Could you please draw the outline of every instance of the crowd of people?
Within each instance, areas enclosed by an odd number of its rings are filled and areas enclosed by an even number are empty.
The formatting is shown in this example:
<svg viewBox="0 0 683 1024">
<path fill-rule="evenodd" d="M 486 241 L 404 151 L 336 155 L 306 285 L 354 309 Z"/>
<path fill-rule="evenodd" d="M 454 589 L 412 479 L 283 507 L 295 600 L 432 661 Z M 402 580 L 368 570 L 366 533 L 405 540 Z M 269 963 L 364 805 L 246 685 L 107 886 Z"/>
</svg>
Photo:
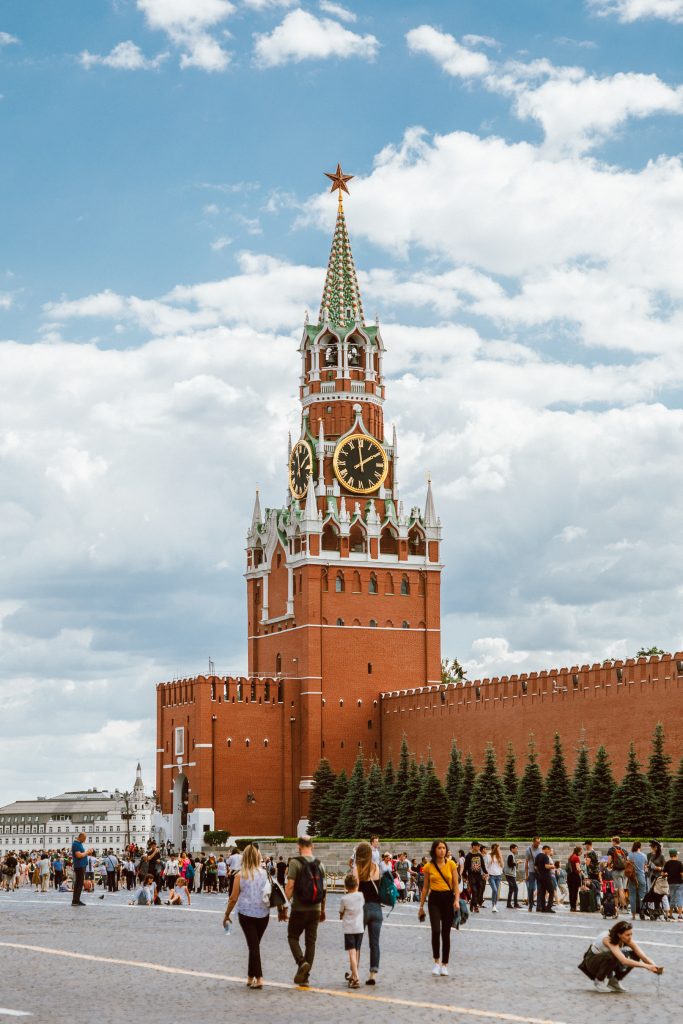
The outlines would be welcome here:
<svg viewBox="0 0 683 1024">
<path fill-rule="evenodd" d="M 567 904 L 570 912 L 600 912 L 606 918 L 630 914 L 632 919 L 683 920 L 683 865 L 675 848 L 665 857 L 660 842 L 651 839 L 647 855 L 636 841 L 627 853 L 616 835 L 605 855 L 600 856 L 589 841 L 575 847 L 564 865 L 549 845 L 536 836 L 522 853 L 515 842 L 506 849 L 472 840 L 469 849 L 451 853 L 445 840 L 434 840 L 428 856 L 410 859 L 406 853 L 381 852 L 379 836 L 357 845 L 349 862 L 339 909 L 348 963 L 345 979 L 350 988 L 360 988 L 359 966 L 363 937 L 367 933 L 370 960 L 365 985 L 376 986 L 380 968 L 380 944 L 383 920 L 397 902 L 418 903 L 418 921 L 430 920 L 433 976 L 448 976 L 452 928 L 486 908 L 497 914 L 503 895 L 506 909 L 551 914 Z M 325 920 L 327 892 L 325 868 L 314 855 L 309 837 L 298 839 L 298 855 L 288 858 L 263 857 L 256 842 L 219 856 L 162 850 L 152 841 L 144 851 L 131 846 L 121 857 L 108 849 L 99 855 L 84 846 L 85 834 L 80 834 L 68 850 L 5 854 L 0 863 L 0 884 L 6 892 L 29 886 L 39 894 L 53 889 L 71 892 L 74 907 L 86 906 L 81 896 L 101 885 L 103 895 L 123 889 L 131 893 L 130 905 L 190 907 L 193 892 L 228 895 L 223 924 L 229 930 L 235 910 L 248 947 L 247 985 L 254 990 L 264 987 L 260 946 L 274 906 L 287 926 L 288 943 L 296 965 L 294 984 L 307 987 L 315 956 L 318 927 Z M 632 922 L 620 920 L 597 935 L 579 966 L 601 992 L 623 992 L 622 980 L 634 966 L 662 973 L 634 942 Z"/>
</svg>

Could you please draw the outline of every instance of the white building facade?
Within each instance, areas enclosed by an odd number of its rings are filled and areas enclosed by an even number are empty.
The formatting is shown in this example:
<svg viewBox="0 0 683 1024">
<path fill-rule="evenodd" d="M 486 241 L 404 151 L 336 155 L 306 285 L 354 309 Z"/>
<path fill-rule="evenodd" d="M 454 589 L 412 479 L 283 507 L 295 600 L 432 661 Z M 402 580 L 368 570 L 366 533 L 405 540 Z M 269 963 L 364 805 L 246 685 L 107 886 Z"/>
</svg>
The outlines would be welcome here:
<svg viewBox="0 0 683 1024">
<path fill-rule="evenodd" d="M 80 832 L 86 832 L 86 843 L 94 847 L 98 854 L 109 847 L 121 853 L 129 843 L 144 847 L 152 835 L 152 818 L 155 807 L 155 798 L 145 793 L 141 773 L 141 767 L 138 763 L 134 786 L 130 792 L 88 790 L 63 793 L 53 797 L 18 801 L 0 808 L 0 853 L 10 850 L 32 851 L 68 848 Z"/>
</svg>

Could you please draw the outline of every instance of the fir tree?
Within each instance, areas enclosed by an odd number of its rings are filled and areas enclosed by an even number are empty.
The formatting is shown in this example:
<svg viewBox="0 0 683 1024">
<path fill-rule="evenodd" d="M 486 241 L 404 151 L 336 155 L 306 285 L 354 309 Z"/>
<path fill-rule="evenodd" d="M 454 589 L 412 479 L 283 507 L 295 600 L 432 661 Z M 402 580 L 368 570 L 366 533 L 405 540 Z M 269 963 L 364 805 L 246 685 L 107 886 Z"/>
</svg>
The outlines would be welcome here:
<svg viewBox="0 0 683 1024">
<path fill-rule="evenodd" d="M 415 808 L 414 824 L 414 834 L 421 837 L 434 836 L 446 836 L 449 820 L 449 802 L 443 787 L 435 772 L 434 764 L 430 755 L 426 765 L 423 779 Z"/>
<path fill-rule="evenodd" d="M 538 816 L 538 827 L 541 834 L 557 837 L 572 837 L 576 835 L 578 824 L 576 818 L 576 808 L 566 767 L 560 736 L 557 732 L 554 737 L 554 752 L 546 778 Z"/>
<path fill-rule="evenodd" d="M 395 807 L 395 775 L 392 760 L 389 759 L 385 767 L 382 784 L 383 806 L 383 815 L 385 835 L 393 837 L 394 831 Z"/>
<path fill-rule="evenodd" d="M 451 745 L 450 758 L 445 780 L 444 788 L 450 805 L 451 813 L 456 801 L 461 780 L 463 770 L 461 754 L 454 738 Z"/>
<path fill-rule="evenodd" d="M 484 765 L 477 777 L 474 785 L 465 820 L 465 831 L 471 837 L 504 836 L 507 816 L 507 807 L 505 789 L 498 773 L 494 748 L 490 743 L 486 749 Z"/>
<path fill-rule="evenodd" d="M 656 834 L 660 834 L 664 828 L 668 816 L 671 779 L 669 767 L 671 763 L 671 757 L 664 753 L 664 729 L 662 723 L 657 723 L 653 734 L 647 776 L 654 794 L 654 806 L 653 827 L 652 831 Z"/>
<path fill-rule="evenodd" d="M 340 838 L 339 825 L 342 808 L 347 794 L 349 781 L 344 768 L 338 774 L 332 788 L 322 798 L 318 826 L 319 830 L 318 834 L 332 838 Z"/>
<path fill-rule="evenodd" d="M 502 778 L 505 794 L 508 814 L 510 813 L 516 793 L 518 784 L 518 778 L 516 768 L 516 756 L 513 745 L 510 741 L 507 746 L 505 763 Z"/>
<path fill-rule="evenodd" d="M 322 758 L 313 776 L 313 788 L 311 792 L 308 820 L 308 831 L 311 836 L 320 835 L 320 819 L 323 801 L 325 796 L 332 788 L 336 780 L 335 774 L 326 758 Z"/>
<path fill-rule="evenodd" d="M 466 816 L 476 778 L 476 773 L 471 753 L 468 753 L 463 766 L 461 778 L 455 803 L 451 807 L 451 816 L 448 831 L 450 836 L 457 838 L 463 836 Z"/>
<path fill-rule="evenodd" d="M 409 766 L 407 783 L 396 810 L 395 827 L 396 838 L 411 838 L 415 835 L 414 828 L 415 809 L 421 786 L 419 770 L 414 758 L 411 758 Z"/>
<path fill-rule="evenodd" d="M 366 780 L 364 801 L 358 817 L 357 828 L 357 834 L 368 839 L 373 834 L 386 834 L 386 824 L 384 818 L 385 801 L 384 796 L 382 773 L 377 761 L 373 761 Z"/>
<path fill-rule="evenodd" d="M 609 758 L 605 747 L 601 745 L 597 750 L 593 767 L 588 781 L 579 824 L 585 838 L 592 839 L 607 837 L 607 819 L 610 806 L 616 787 Z"/>
<path fill-rule="evenodd" d="M 405 793 L 408 782 L 410 763 L 410 757 L 405 734 L 403 734 L 399 756 L 399 760 L 395 778 L 394 795 L 394 804 L 396 808 L 400 807 L 402 801 Z"/>
<path fill-rule="evenodd" d="M 652 834 L 656 831 L 655 824 L 656 811 L 653 791 L 647 776 L 640 771 L 641 767 L 636 755 L 634 744 L 631 741 L 627 762 L 626 771 L 612 798 L 608 815 L 608 830 L 616 834 L 634 837 Z"/>
<path fill-rule="evenodd" d="M 577 749 L 577 756 L 571 785 L 577 817 L 577 826 L 580 822 L 590 775 L 590 766 L 588 754 L 588 746 L 582 738 Z"/>
<path fill-rule="evenodd" d="M 677 774 L 673 777 L 670 788 L 669 807 L 668 817 L 666 823 L 666 833 L 669 838 L 679 838 L 683 837 L 683 759 L 681 759 Z"/>
<path fill-rule="evenodd" d="M 356 838 L 359 834 L 358 830 L 360 814 L 363 808 L 365 797 L 365 779 L 362 749 L 359 748 L 358 754 L 350 777 L 346 795 L 341 811 L 339 826 L 339 834 L 341 838 Z"/>
<path fill-rule="evenodd" d="M 544 790 L 543 778 L 537 760 L 537 756 L 534 740 L 531 736 L 528 747 L 527 763 L 517 788 L 508 824 L 508 831 L 511 836 L 530 837 L 538 833 L 537 818 Z"/>
</svg>

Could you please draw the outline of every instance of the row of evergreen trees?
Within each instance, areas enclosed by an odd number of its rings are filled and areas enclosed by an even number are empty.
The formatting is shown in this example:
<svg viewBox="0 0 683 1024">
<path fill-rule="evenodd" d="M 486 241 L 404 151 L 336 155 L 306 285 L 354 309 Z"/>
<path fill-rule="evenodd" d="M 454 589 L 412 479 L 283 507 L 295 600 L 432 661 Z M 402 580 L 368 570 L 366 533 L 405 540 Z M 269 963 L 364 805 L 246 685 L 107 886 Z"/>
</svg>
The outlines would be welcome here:
<svg viewBox="0 0 683 1024">
<path fill-rule="evenodd" d="M 663 726 L 656 725 L 647 771 L 643 773 L 632 743 L 621 783 L 616 783 L 606 748 L 600 745 L 591 766 L 586 743 L 579 744 L 573 775 L 568 770 L 559 734 L 555 734 L 553 756 L 544 780 L 532 735 L 523 774 L 518 777 L 514 747 L 508 744 L 503 771 L 499 774 L 494 746 L 488 745 L 481 770 L 477 772 L 470 752 L 464 757 L 454 741 L 444 783 L 438 778 L 431 758 L 418 764 L 410 754 L 404 737 L 396 770 L 389 759 L 383 771 L 375 759 L 367 767 L 360 749 L 350 777 L 343 769 L 337 776 L 326 759 L 321 760 L 315 774 L 309 814 L 309 833 L 334 838 L 353 838 L 375 834 L 404 838 L 441 836 L 530 837 L 535 834 L 556 838 L 603 838 L 613 833 L 635 837 L 655 836 L 683 837 L 683 758 L 675 777 L 670 772 L 671 757 L 665 753 Z"/>
</svg>

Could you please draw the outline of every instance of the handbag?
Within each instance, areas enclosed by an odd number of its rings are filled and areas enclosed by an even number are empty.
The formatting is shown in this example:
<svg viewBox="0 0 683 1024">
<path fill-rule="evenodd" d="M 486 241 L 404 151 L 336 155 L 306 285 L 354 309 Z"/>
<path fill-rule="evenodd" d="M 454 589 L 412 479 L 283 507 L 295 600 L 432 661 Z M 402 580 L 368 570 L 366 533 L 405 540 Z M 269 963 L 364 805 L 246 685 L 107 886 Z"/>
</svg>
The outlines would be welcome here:
<svg viewBox="0 0 683 1024">
<path fill-rule="evenodd" d="M 287 906 L 287 900 L 284 892 L 277 881 L 272 881 L 269 897 L 269 907 L 280 909 Z"/>
<path fill-rule="evenodd" d="M 270 876 L 266 872 L 266 878 L 263 886 L 262 893 L 262 901 L 266 906 L 270 907 L 271 905 L 272 888 L 273 888 Z"/>
</svg>

